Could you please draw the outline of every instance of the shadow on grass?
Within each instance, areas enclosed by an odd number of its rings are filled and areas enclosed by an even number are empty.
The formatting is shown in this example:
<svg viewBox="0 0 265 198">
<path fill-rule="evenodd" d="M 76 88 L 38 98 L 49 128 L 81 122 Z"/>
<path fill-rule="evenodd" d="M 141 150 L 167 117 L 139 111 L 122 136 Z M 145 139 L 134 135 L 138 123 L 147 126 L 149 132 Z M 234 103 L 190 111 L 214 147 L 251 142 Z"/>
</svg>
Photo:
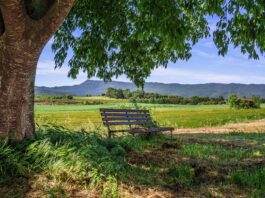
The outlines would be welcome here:
<svg viewBox="0 0 265 198">
<path fill-rule="evenodd" d="M 154 185 L 151 176 L 153 172 L 140 167 L 135 166 L 128 163 L 128 156 L 131 151 L 140 151 L 148 147 L 152 147 L 164 141 L 163 136 L 151 137 L 145 137 L 141 136 L 135 137 L 129 136 L 112 139 L 106 139 L 96 133 L 90 133 L 83 131 L 73 132 L 59 126 L 46 126 L 38 128 L 35 140 L 25 140 L 24 142 L 13 145 L 8 145 L 4 143 L 0 143 L 0 157 L 1 161 L 0 168 L 0 192 L 7 192 L 9 183 L 13 181 L 18 182 L 23 190 L 13 189 L 12 195 L 6 197 L 13 197 L 14 192 L 21 197 L 27 193 L 30 189 L 29 185 L 27 181 L 37 174 L 43 174 L 52 180 L 65 182 L 69 182 L 86 187 L 88 186 L 101 192 L 102 195 L 107 194 L 114 194 L 118 187 L 118 182 L 127 183 L 132 183 L 136 185 Z M 23 186 L 17 178 L 23 178 Z"/>
<path fill-rule="evenodd" d="M 227 136 L 197 136 L 198 138 L 207 137 L 208 142 L 196 141 L 196 140 L 185 142 L 185 140 L 170 142 L 163 136 L 145 137 L 139 136 L 135 137 L 129 136 L 112 139 L 106 139 L 96 133 L 89 133 L 84 131 L 72 132 L 62 127 L 54 126 L 47 126 L 38 128 L 35 141 L 27 140 L 19 144 L 13 145 L 0 144 L 0 192 L 10 196 L 5 197 L 24 197 L 30 192 L 32 187 L 29 183 L 34 175 L 43 175 L 51 181 L 56 181 L 60 184 L 66 182 L 86 188 L 94 189 L 103 197 L 118 197 L 118 184 L 122 183 L 129 186 L 143 186 L 146 188 L 154 188 L 173 192 L 178 191 L 183 188 L 194 188 L 191 186 L 217 182 L 221 183 L 225 181 L 229 172 L 225 175 L 211 175 L 213 168 L 217 168 L 212 165 L 215 161 L 207 158 L 212 153 L 227 151 L 218 147 L 211 147 L 217 142 L 212 142 L 208 139 L 222 138 L 227 138 Z M 60 193 L 62 198 L 64 194 L 68 194 L 67 190 L 60 186 L 51 188 L 47 185 L 42 190 L 49 196 Z M 200 145 L 202 143 L 210 146 L 205 147 L 200 151 L 195 151 L 192 144 Z M 236 151 L 231 154 L 229 153 L 225 156 L 236 157 Z M 263 140 L 264 136 L 253 135 L 253 138 L 257 136 Z M 237 136 L 232 134 L 230 138 L 234 138 Z M 196 158 L 202 155 L 202 159 Z M 246 137 L 251 137 L 249 133 Z M 202 148 L 198 145 L 196 148 Z M 11 184 L 12 188 L 8 188 Z"/>
</svg>

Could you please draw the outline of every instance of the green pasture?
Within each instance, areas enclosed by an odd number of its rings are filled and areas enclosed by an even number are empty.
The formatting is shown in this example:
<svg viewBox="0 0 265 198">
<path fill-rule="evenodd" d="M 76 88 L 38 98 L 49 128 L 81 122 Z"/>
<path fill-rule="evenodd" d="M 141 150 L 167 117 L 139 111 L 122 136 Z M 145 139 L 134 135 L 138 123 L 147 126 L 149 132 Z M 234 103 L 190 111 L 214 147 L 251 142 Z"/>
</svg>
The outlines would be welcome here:
<svg viewBox="0 0 265 198">
<path fill-rule="evenodd" d="M 176 128 L 190 128 L 205 127 L 223 125 L 228 123 L 245 122 L 265 118 L 265 109 L 263 105 L 261 109 L 253 109 L 241 110 L 231 109 L 226 105 L 181 105 L 159 104 L 137 104 L 137 108 L 145 108 L 150 110 L 153 118 L 156 121 L 162 126 L 172 126 Z M 97 105 L 35 105 L 36 120 L 37 124 L 52 124 L 61 125 L 70 129 L 78 130 L 83 129 L 88 130 L 99 129 L 103 129 L 99 111 L 100 108 L 135 108 L 135 104 L 123 102 L 119 103 L 115 102 L 116 103 L 109 103 Z"/>
</svg>

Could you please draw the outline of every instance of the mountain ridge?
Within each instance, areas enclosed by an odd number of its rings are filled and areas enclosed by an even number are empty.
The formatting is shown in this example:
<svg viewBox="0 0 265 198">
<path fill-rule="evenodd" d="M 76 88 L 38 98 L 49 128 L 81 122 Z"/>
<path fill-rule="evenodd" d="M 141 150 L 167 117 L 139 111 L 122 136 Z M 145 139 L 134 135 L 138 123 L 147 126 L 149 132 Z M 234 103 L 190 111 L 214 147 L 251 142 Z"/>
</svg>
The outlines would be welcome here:
<svg viewBox="0 0 265 198">
<path fill-rule="evenodd" d="M 222 96 L 227 97 L 230 93 L 234 93 L 240 96 L 245 96 L 249 97 L 254 95 L 256 96 L 265 97 L 265 84 L 250 84 L 232 83 L 228 84 L 220 83 L 191 84 L 170 83 L 146 82 L 144 89 L 147 92 L 152 92 L 161 94 L 176 95 L 189 97 L 190 96 L 206 96 L 213 97 Z M 124 89 L 137 90 L 137 87 L 133 83 L 127 82 L 116 81 L 108 82 L 107 83 L 99 80 L 87 80 L 82 83 L 77 85 L 67 86 L 58 86 L 54 87 L 36 86 L 35 91 L 36 95 L 56 95 L 69 94 L 78 96 L 93 95 L 100 95 L 106 92 L 107 88 L 112 87 L 118 89 Z"/>
</svg>

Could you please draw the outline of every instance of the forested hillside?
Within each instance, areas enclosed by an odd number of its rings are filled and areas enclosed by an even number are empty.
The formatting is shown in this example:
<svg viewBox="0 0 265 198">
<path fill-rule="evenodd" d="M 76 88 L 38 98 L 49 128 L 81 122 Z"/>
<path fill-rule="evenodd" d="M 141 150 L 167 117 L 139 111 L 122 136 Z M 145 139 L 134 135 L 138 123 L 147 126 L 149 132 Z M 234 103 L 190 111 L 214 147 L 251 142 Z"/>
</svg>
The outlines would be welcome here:
<svg viewBox="0 0 265 198">
<path fill-rule="evenodd" d="M 245 96 L 250 97 L 254 95 L 260 97 L 265 98 L 265 84 L 252 84 L 248 85 L 244 84 L 220 84 L 216 83 L 202 84 L 194 84 L 190 85 L 186 84 L 181 84 L 173 83 L 175 84 L 154 83 L 146 82 L 144 90 L 147 92 L 172 95 L 185 96 L 201 96 L 216 97 L 220 96 L 227 97 L 230 93 L 234 93 L 239 96 Z M 88 80 L 80 84 L 72 86 L 52 87 L 53 88 L 45 87 L 35 87 L 36 95 L 54 95 L 69 94 L 78 96 L 93 95 L 100 95 L 106 92 L 109 87 L 120 89 L 129 89 L 132 91 L 137 90 L 137 88 L 133 83 L 113 81 L 111 82 L 105 83 L 102 81 Z"/>
</svg>

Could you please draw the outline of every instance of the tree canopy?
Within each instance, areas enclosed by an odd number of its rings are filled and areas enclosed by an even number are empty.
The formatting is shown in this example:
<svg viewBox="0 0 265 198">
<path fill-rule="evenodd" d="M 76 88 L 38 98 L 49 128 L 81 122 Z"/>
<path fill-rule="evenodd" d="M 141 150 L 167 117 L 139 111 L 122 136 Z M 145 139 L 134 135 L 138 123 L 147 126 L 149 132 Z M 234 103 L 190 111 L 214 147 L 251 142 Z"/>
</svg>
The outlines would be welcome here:
<svg viewBox="0 0 265 198">
<path fill-rule="evenodd" d="M 160 66 L 166 67 L 169 61 L 175 62 L 180 59 L 187 60 L 191 57 L 191 49 L 199 40 L 210 36 L 210 30 L 207 18 L 213 16 L 217 19 L 216 28 L 213 33 L 213 38 L 220 55 L 225 55 L 230 45 L 241 48 L 242 53 L 247 53 L 250 58 L 259 58 L 258 53 L 264 54 L 265 46 L 265 19 L 265 4 L 263 0 L 232 0 L 228 1 L 224 0 L 151 0 L 81 0 L 77 1 L 70 14 L 56 33 L 54 37 L 54 43 L 52 47 L 55 53 L 56 67 L 61 67 L 66 59 L 70 68 L 69 76 L 75 79 L 80 70 L 86 72 L 88 77 L 96 76 L 105 80 L 111 80 L 111 78 L 124 74 L 137 85 L 140 86 L 144 84 L 144 79 L 149 76 L 152 70 Z M 68 59 L 67 55 L 70 49 L 74 52 Z"/>
</svg>

